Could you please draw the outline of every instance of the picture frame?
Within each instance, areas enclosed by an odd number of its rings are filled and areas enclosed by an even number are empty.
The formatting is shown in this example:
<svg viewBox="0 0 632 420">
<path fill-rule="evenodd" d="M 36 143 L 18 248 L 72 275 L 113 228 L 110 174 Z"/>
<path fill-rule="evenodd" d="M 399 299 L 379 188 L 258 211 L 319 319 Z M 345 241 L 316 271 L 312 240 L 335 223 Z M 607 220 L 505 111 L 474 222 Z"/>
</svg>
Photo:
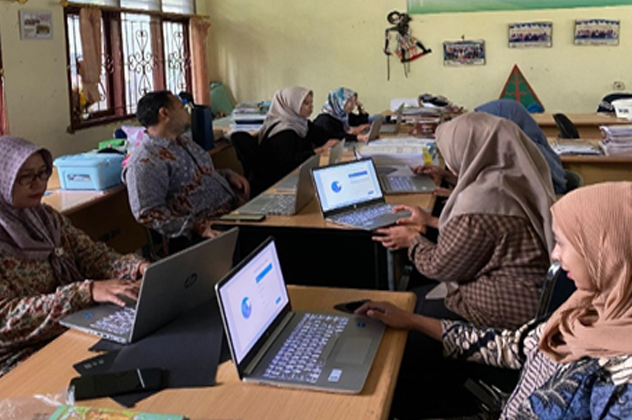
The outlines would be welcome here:
<svg viewBox="0 0 632 420">
<path fill-rule="evenodd" d="M 53 38 L 52 13 L 53 12 L 29 10 L 19 10 L 20 39 L 25 40 L 32 40 L 47 39 L 49 40 Z"/>
<path fill-rule="evenodd" d="M 523 23 L 510 23 L 508 26 L 509 48 L 517 48 L 540 47 L 548 48 L 552 47 L 552 22 L 525 22 Z"/>
<path fill-rule="evenodd" d="M 445 41 L 443 44 L 443 48 L 444 66 L 459 66 L 484 65 L 486 61 L 485 45 L 484 40 L 462 40 L 460 41 Z"/>
<path fill-rule="evenodd" d="M 619 45 L 620 22 L 619 20 L 597 19 L 587 19 L 583 20 L 575 20 L 574 43 L 576 45 Z"/>
</svg>

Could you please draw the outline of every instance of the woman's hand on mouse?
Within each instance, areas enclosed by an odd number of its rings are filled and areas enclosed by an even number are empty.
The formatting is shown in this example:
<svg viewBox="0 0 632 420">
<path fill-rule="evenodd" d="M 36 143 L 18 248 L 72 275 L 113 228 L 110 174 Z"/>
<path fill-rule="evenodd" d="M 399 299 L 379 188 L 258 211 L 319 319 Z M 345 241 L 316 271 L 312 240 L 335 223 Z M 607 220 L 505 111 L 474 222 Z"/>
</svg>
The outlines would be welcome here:
<svg viewBox="0 0 632 420">
<path fill-rule="evenodd" d="M 390 302 L 380 301 L 369 301 L 356 310 L 355 314 L 365 315 L 370 318 L 378 320 L 391 327 L 402 329 L 410 329 L 414 328 L 414 314 L 404 311 Z"/>
</svg>

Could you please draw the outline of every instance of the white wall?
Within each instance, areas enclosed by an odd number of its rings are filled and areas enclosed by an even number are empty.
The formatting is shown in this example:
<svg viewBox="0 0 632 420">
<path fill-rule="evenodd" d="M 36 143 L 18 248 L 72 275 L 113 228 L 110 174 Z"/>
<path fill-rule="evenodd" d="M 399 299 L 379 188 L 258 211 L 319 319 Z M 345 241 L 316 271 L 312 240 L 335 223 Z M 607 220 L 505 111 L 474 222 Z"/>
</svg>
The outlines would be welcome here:
<svg viewBox="0 0 632 420">
<path fill-rule="evenodd" d="M 289 85 L 301 85 L 314 89 L 316 105 L 324 101 L 329 90 L 342 85 L 357 90 L 369 111 L 377 112 L 386 108 L 391 97 L 416 96 L 423 93 L 443 94 L 453 101 L 470 109 L 481 103 L 498 97 L 514 64 L 518 65 L 548 111 L 593 112 L 602 96 L 611 91 L 613 81 L 622 81 L 632 91 L 632 7 L 576 9 L 424 15 L 413 15 L 412 33 L 434 52 L 411 63 L 409 77 L 405 78 L 400 64 L 391 58 L 391 81 L 386 81 L 386 58 L 382 52 L 387 14 L 393 10 L 406 11 L 406 0 L 329 0 L 307 1 L 281 0 L 209 0 L 209 13 L 211 17 L 211 78 L 225 83 L 239 101 L 270 98 L 277 88 Z M 622 20 L 620 46 L 573 46 L 573 27 L 575 18 L 609 18 Z M 553 48 L 511 49 L 507 46 L 507 23 L 537 20 L 553 22 Z M 467 39 L 482 39 L 486 41 L 487 65 L 455 68 L 443 67 L 442 44 L 445 40 L 460 40 L 462 35 Z"/>
</svg>

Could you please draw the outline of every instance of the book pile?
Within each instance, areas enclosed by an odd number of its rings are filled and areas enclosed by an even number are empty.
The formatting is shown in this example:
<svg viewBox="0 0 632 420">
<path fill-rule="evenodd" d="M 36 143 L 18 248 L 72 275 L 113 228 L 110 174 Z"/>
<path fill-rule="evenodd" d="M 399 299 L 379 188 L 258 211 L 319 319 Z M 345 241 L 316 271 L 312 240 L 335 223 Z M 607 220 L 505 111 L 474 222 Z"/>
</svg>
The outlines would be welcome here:
<svg viewBox="0 0 632 420">
<path fill-rule="evenodd" d="M 606 126 L 599 126 L 602 133 L 603 139 L 600 143 L 600 145 L 606 156 L 632 156 L 632 125 L 610 125 Z"/>
<path fill-rule="evenodd" d="M 260 129 L 263 124 L 271 103 L 270 101 L 263 101 L 259 102 L 247 102 L 239 103 L 233 110 L 231 114 L 231 132 L 238 131 L 256 131 Z"/>
<path fill-rule="evenodd" d="M 588 141 L 577 139 L 557 139 L 550 144 L 552 148 L 559 156 L 570 155 L 602 155 L 603 153 L 599 146 Z"/>
</svg>

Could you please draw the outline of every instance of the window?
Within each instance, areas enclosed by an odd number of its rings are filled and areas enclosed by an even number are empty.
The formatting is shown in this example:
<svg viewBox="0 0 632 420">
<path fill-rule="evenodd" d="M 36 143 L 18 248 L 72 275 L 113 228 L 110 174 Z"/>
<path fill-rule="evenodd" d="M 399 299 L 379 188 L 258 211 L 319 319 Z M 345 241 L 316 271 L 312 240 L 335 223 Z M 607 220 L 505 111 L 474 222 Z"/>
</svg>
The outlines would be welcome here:
<svg viewBox="0 0 632 420">
<path fill-rule="evenodd" d="M 155 90 L 167 89 L 176 93 L 191 90 L 190 55 L 188 30 L 189 16 L 185 15 L 194 12 L 193 0 L 92 0 L 101 6 L 101 32 L 102 62 L 100 79 L 98 84 L 99 100 L 89 104 L 84 94 L 81 80 L 82 48 L 79 14 L 80 8 L 70 6 L 65 9 L 67 42 L 69 89 L 71 108 L 71 120 L 70 131 L 82 128 L 134 117 L 138 100 L 146 93 Z"/>
</svg>

